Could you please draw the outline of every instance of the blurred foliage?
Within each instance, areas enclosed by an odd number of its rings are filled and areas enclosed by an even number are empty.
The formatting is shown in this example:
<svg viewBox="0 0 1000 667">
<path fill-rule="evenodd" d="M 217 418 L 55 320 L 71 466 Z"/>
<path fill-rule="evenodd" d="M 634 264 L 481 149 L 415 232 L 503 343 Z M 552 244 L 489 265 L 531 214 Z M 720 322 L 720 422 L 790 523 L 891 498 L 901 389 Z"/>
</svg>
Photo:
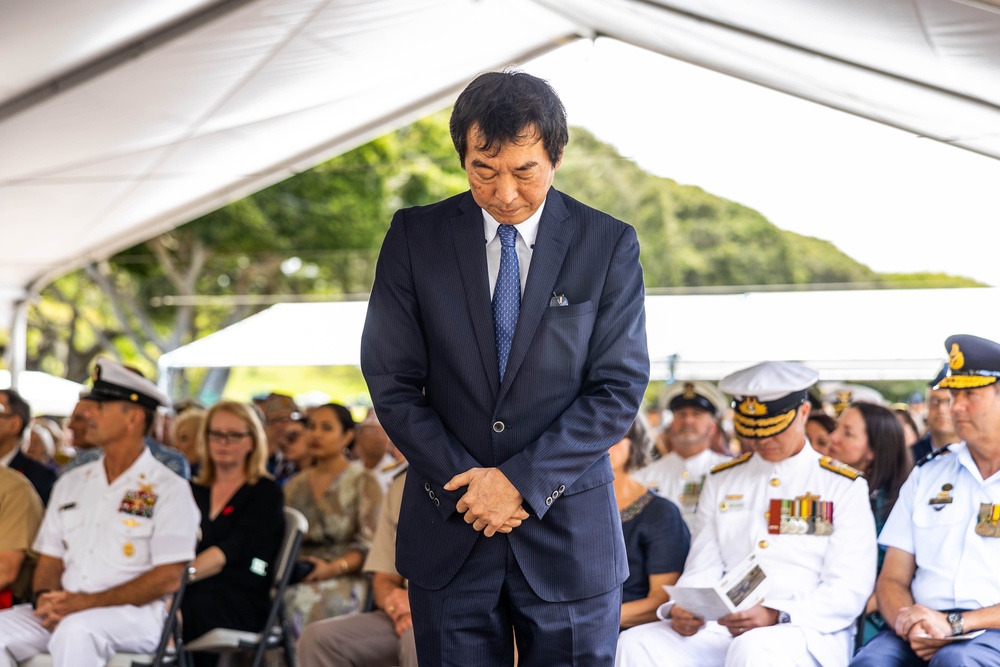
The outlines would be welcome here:
<svg viewBox="0 0 1000 667">
<path fill-rule="evenodd" d="M 158 356 L 255 313 L 281 297 L 334 298 L 369 292 L 379 246 L 395 209 L 430 203 L 467 189 L 467 182 L 450 141 L 447 109 L 382 137 L 126 251 L 60 279 L 47 288 L 29 313 L 29 366 L 82 382 L 94 357 L 103 351 L 124 359 L 153 375 Z M 752 209 L 671 180 L 650 175 L 584 130 L 575 128 L 555 185 L 576 198 L 636 226 L 647 288 L 696 288 L 724 286 L 864 283 L 875 286 L 973 286 L 974 280 L 936 274 L 881 275 L 843 254 L 829 242 L 780 230 Z M 227 372 L 190 371 L 179 394 L 221 395 Z"/>
</svg>

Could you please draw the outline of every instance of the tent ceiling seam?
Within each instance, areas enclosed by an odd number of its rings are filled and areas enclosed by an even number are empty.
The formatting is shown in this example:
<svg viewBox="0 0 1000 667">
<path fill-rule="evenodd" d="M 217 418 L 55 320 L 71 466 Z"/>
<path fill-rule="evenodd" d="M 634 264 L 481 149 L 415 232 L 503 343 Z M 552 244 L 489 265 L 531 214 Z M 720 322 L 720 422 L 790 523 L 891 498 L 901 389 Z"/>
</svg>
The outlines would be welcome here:
<svg viewBox="0 0 1000 667">
<path fill-rule="evenodd" d="M 108 53 L 97 56 L 65 73 L 59 75 L 32 88 L 0 104 L 0 122 L 25 111 L 60 94 L 87 82 L 119 66 L 124 62 L 135 59 L 220 17 L 255 1 L 251 0 L 221 0 L 206 8 L 181 18 L 152 33 L 130 41 Z"/>
<path fill-rule="evenodd" d="M 656 0 L 620 0 L 625 4 L 643 6 L 658 11 L 707 24 L 717 28 L 742 35 L 833 62 L 851 69 L 864 71 L 909 85 L 931 91 L 942 96 L 960 100 L 985 107 L 994 112 L 1000 112 L 1000 105 L 965 93 L 961 93 L 853 61 L 748 29 L 665 4 Z M 644 48 L 649 47 L 638 44 L 633 40 L 600 30 L 598 26 L 590 26 L 598 33 Z M 559 6 L 552 0 L 535 0 L 551 8 Z M 579 22 L 579 17 L 569 17 Z"/>
</svg>

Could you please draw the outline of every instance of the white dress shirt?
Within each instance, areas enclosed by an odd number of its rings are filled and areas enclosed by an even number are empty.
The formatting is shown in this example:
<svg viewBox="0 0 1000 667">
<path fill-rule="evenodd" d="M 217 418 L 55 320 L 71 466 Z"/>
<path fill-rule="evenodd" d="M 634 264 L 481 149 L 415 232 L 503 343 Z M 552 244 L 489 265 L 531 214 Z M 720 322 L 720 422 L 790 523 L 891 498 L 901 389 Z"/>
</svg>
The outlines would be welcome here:
<svg viewBox="0 0 1000 667">
<path fill-rule="evenodd" d="M 522 299 L 524 293 L 527 277 L 538 229 L 539 222 L 544 208 L 544 203 L 526 220 L 513 226 L 517 232 L 517 249 Z M 498 235 L 498 228 L 500 224 L 483 208 L 484 238 L 486 245 L 487 261 L 489 276 L 490 296 L 494 291 L 499 271 L 502 245 Z"/>
<path fill-rule="evenodd" d="M 976 534 L 976 527 L 981 504 L 1000 505 L 1000 472 L 984 480 L 965 443 L 949 446 L 950 453 L 940 455 L 915 468 L 906 481 L 879 537 L 879 543 L 914 554 L 917 567 L 910 587 L 915 602 L 934 609 L 973 609 L 1000 604 L 1000 579 L 995 571 L 1000 552 L 1000 538 Z"/>
</svg>

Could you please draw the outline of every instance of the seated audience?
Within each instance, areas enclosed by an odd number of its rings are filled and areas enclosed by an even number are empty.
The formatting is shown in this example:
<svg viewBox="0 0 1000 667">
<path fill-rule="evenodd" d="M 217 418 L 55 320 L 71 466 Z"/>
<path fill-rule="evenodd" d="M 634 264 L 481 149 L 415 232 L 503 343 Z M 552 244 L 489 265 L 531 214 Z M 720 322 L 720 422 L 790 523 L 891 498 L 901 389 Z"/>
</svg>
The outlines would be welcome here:
<svg viewBox="0 0 1000 667">
<path fill-rule="evenodd" d="M 314 458 L 306 431 L 306 419 L 302 418 L 292 421 L 286 430 L 283 443 L 280 447 L 284 463 L 278 468 L 278 476 L 274 479 L 282 488 L 295 474 L 312 466 Z"/>
<path fill-rule="evenodd" d="M 196 549 L 197 553 L 182 606 L 184 638 L 189 641 L 217 627 L 259 632 L 268 617 L 270 592 L 284 529 L 282 492 L 265 471 L 267 453 L 263 429 L 253 410 L 246 404 L 224 401 L 211 407 L 203 419 L 194 417 L 202 426 L 197 436 L 199 445 L 205 452 L 203 469 L 191 488 L 201 514 L 200 537 Z M 195 653 L 195 664 L 199 667 L 217 664 L 218 656 Z"/>
<path fill-rule="evenodd" d="M 299 409 L 292 397 L 284 394 L 272 392 L 263 399 L 260 404 L 267 441 L 269 454 L 267 464 L 268 472 L 274 475 L 275 479 L 282 480 L 291 476 L 297 471 L 284 458 L 282 450 L 288 432 L 301 417 Z"/>
<path fill-rule="evenodd" d="M 56 439 L 52 431 L 39 420 L 35 419 L 29 428 L 28 440 L 23 446 L 23 452 L 29 458 L 38 462 L 55 472 L 58 467 L 55 460 L 57 449 Z M 46 419 L 43 421 L 51 423 L 51 420 Z"/>
<path fill-rule="evenodd" d="M 203 447 L 199 443 L 199 435 L 204 429 L 206 414 L 204 410 L 196 408 L 190 408 L 179 414 L 170 421 L 170 436 L 171 446 L 182 454 L 189 464 L 192 477 L 197 478 L 200 473 Z M 256 413 L 253 417 L 256 421 Z"/>
<path fill-rule="evenodd" d="M 384 493 L 398 469 L 398 453 L 393 446 L 373 410 L 356 428 L 354 444 L 352 449 L 357 459 L 378 481 Z"/>
<path fill-rule="evenodd" d="M 96 407 L 96 403 L 88 400 L 83 396 L 74 407 L 72 413 L 64 425 L 70 436 L 70 444 L 75 452 L 77 452 L 95 447 L 94 443 L 90 441 L 87 435 L 87 427 L 90 415 Z"/>
<path fill-rule="evenodd" d="M 677 604 L 658 613 L 667 621 L 646 624 L 625 631 L 620 635 L 616 663 L 620 667 L 669 665 L 675 667 L 809 666 L 838 667 L 846 665 L 852 648 L 855 620 L 862 611 L 874 583 L 876 555 L 874 523 L 869 506 L 867 482 L 857 472 L 806 447 L 805 426 L 810 409 L 806 391 L 817 379 L 818 373 L 794 362 L 766 362 L 725 377 L 718 387 L 734 396 L 736 434 L 752 444 L 753 451 L 716 466 L 706 481 L 697 510 L 697 527 L 679 585 L 691 587 L 713 586 L 752 554 L 766 574 L 768 586 L 763 599 L 752 606 L 714 619 L 704 619 Z"/>
<path fill-rule="evenodd" d="M 343 616 L 314 622 L 305 627 L 297 648 L 300 667 L 417 667 L 417 661 L 406 581 L 395 569 L 395 539 L 405 479 L 405 461 L 397 469 L 397 475 L 390 485 L 383 502 L 371 549 L 365 561 L 364 571 L 373 573 L 372 588 L 375 610 L 368 613 Z"/>
<path fill-rule="evenodd" d="M 960 335 L 948 337 L 945 346 L 949 354 L 949 373 L 938 386 L 951 390 L 951 412 L 960 443 L 949 445 L 922 459 L 907 480 L 878 540 L 887 548 L 877 587 L 879 608 L 886 624 L 879 634 L 862 648 L 851 663 L 852 667 L 948 667 L 952 666 L 985 667 L 1000 664 L 1000 578 L 995 567 L 1000 555 L 1000 434 L 1000 344 L 974 336 Z M 957 642 L 953 638 L 981 630 L 986 631 Z"/>
<path fill-rule="evenodd" d="M 179 451 L 165 446 L 151 436 L 159 414 L 154 410 L 148 415 L 144 443 L 155 459 L 186 480 L 191 480 L 191 470 L 187 460 Z M 61 474 L 98 459 L 104 454 L 97 446 L 77 453 L 73 460 L 67 463 Z M 122 366 L 129 372 L 145 380 L 145 376 L 136 368 L 129 366 Z M 81 398 L 81 403 L 88 402 Z M 88 438 L 93 438 L 89 433 Z"/>
<path fill-rule="evenodd" d="M 663 398 L 673 417 L 665 432 L 671 448 L 657 460 L 636 471 L 633 476 L 635 480 L 654 490 L 661 496 L 670 500 L 680 508 L 689 528 L 693 529 L 695 512 L 704 480 L 710 468 L 731 458 L 712 450 L 711 445 L 720 432 L 714 417 L 725 404 L 725 399 L 712 384 L 705 382 L 677 382 L 666 389 Z"/>
<path fill-rule="evenodd" d="M 904 440 L 903 431 L 893 411 L 882 406 L 864 402 L 858 402 L 853 404 L 842 413 L 830 440 L 829 455 L 838 460 L 864 473 L 869 485 L 871 507 L 875 521 L 876 534 L 880 533 L 898 497 L 900 489 L 910 473 L 912 465 Z M 864 642 L 874 636 L 881 626 L 882 620 L 880 616 L 869 616 L 878 610 L 874 591 L 866 606 L 866 619 L 864 631 Z M 879 547 L 878 568 L 882 565 L 885 548 Z"/>
<path fill-rule="evenodd" d="M 155 385 L 108 358 L 97 361 L 93 387 L 87 397 L 98 404 L 90 418 L 89 437 L 105 452 L 101 458 L 60 476 L 32 548 L 40 554 L 33 578 L 33 602 L 0 612 L 0 657 L 20 662 L 41 652 L 50 652 L 55 667 L 102 666 L 117 652 L 154 652 L 162 632 L 165 613 L 164 599 L 179 586 L 187 564 L 194 558 L 198 515 L 189 485 L 155 459 L 142 442 L 157 407 L 168 400 Z"/>
<path fill-rule="evenodd" d="M 0 466 L 8 467 L 26 476 L 46 506 L 57 475 L 52 469 L 28 457 L 20 450 L 25 434 L 29 431 L 31 423 L 31 413 L 29 404 L 13 389 L 0 390 Z"/>
<path fill-rule="evenodd" d="M 630 472 L 642 466 L 647 459 L 653 443 L 643 418 L 637 418 L 624 438 L 609 449 L 610 460 L 615 477 L 613 483 L 621 518 L 630 576 L 623 582 L 620 627 L 624 629 L 656 620 L 656 609 L 669 599 L 662 586 L 675 584 L 680 575 L 690 546 L 690 533 L 677 506 L 673 502 L 655 494 L 633 478 Z"/>
<path fill-rule="evenodd" d="M 813 449 L 820 453 L 825 455 L 829 454 L 830 435 L 836 427 L 837 421 L 830 416 L 822 412 L 811 412 L 806 425 L 806 435 Z"/>
<path fill-rule="evenodd" d="M 33 570 L 35 558 L 30 549 L 41 522 L 44 510 L 41 500 L 31 483 L 22 475 L 0 465 L 0 609 L 8 608 L 13 605 L 30 599 L 30 577 Z"/>
<path fill-rule="evenodd" d="M 947 376 L 948 365 L 946 362 L 936 378 L 930 381 L 926 390 L 926 418 L 925 422 L 926 430 L 925 435 L 911 446 L 911 457 L 914 462 L 918 462 L 932 452 L 959 441 L 951 416 L 951 396 L 950 391 L 937 385 Z"/>
<path fill-rule="evenodd" d="M 286 504 L 302 512 L 309 522 L 309 529 L 303 541 L 299 557 L 314 567 L 304 580 L 286 590 L 286 608 L 297 629 L 317 620 L 359 611 L 367 596 L 367 582 L 361 571 L 364 559 L 370 547 L 382 493 L 377 481 L 360 465 L 347 460 L 343 453 L 354 437 L 355 424 L 349 410 L 338 403 L 318 407 L 308 422 L 307 431 L 311 452 L 316 460 L 314 466 L 294 476 L 284 488 Z"/>
<path fill-rule="evenodd" d="M 903 430 L 905 443 L 908 448 L 912 448 L 921 437 L 921 430 L 916 421 L 905 406 L 901 407 L 895 407 L 893 411 Z"/>
<path fill-rule="evenodd" d="M 179 449 L 173 440 L 174 426 L 174 421 L 185 412 L 191 410 L 197 410 L 204 413 L 205 408 L 200 402 L 195 399 L 189 398 L 184 398 L 173 402 L 172 409 L 158 412 L 157 426 L 153 434 L 155 438 L 167 446 Z"/>
</svg>

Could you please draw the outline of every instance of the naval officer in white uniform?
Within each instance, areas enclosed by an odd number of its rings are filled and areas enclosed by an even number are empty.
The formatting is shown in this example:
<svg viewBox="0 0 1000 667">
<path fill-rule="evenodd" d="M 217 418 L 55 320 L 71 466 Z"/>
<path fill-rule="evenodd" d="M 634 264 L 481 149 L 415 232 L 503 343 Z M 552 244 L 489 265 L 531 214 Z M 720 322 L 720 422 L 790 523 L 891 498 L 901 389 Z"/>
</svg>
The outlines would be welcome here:
<svg viewBox="0 0 1000 667">
<path fill-rule="evenodd" d="M 672 420 L 667 429 L 670 445 L 670 451 L 632 475 L 635 479 L 678 506 L 689 529 L 693 532 L 696 507 L 704 482 L 710 470 L 731 457 L 711 449 L 711 441 L 719 434 L 715 418 L 727 401 L 711 382 L 676 382 L 665 390 L 663 399 L 672 414 Z"/>
<path fill-rule="evenodd" d="M 51 653 L 55 667 L 101 667 L 117 652 L 153 652 L 157 645 L 165 616 L 164 597 L 176 590 L 188 561 L 193 560 L 199 514 L 187 482 L 156 460 L 142 442 L 155 408 L 168 402 L 154 384 L 113 361 L 104 359 L 97 362 L 92 390 L 86 397 L 99 405 L 89 417 L 88 437 L 104 450 L 104 456 L 58 478 L 33 548 L 40 554 L 33 581 L 34 601 L 0 613 L 0 667 L 14 667 L 16 663 L 42 651 Z"/>
<path fill-rule="evenodd" d="M 843 667 L 850 659 L 854 625 L 873 589 L 877 556 L 875 527 L 865 480 L 855 471 L 806 447 L 805 426 L 810 409 L 806 390 L 818 379 L 815 371 L 794 363 L 767 362 L 726 377 L 719 388 L 734 396 L 736 433 L 752 446 L 753 451 L 715 467 L 706 482 L 697 509 L 696 531 L 679 586 L 701 587 L 716 585 L 724 575 L 753 553 L 766 576 L 764 599 L 748 609 L 708 621 L 677 605 L 659 612 L 664 621 L 627 630 L 620 637 L 616 664 L 622 667 L 742 667 L 756 665 L 772 667 Z"/>
</svg>

